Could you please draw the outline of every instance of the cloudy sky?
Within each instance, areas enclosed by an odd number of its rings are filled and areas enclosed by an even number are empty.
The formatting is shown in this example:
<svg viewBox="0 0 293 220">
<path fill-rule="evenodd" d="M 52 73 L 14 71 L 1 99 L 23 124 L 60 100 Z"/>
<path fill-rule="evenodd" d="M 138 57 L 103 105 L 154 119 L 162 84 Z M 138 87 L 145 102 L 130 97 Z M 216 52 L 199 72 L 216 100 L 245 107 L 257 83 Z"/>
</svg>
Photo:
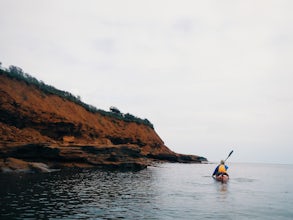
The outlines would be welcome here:
<svg viewBox="0 0 293 220">
<path fill-rule="evenodd" d="M 205 156 L 211 161 L 218 161 L 226 157 L 232 148 L 234 152 L 229 161 L 237 162 L 293 163 L 293 67 L 292 63 L 293 51 L 293 1 L 247 0 L 200 1 L 192 0 L 147 0 L 143 1 L 131 0 L 110 0 L 106 1 L 94 0 L 25 0 L 0 0 L 0 60 L 3 66 L 15 65 L 46 83 L 80 96 L 84 102 L 105 110 L 112 106 L 116 106 L 123 112 L 149 119 L 154 125 L 157 132 L 168 147 L 177 152 Z"/>
</svg>

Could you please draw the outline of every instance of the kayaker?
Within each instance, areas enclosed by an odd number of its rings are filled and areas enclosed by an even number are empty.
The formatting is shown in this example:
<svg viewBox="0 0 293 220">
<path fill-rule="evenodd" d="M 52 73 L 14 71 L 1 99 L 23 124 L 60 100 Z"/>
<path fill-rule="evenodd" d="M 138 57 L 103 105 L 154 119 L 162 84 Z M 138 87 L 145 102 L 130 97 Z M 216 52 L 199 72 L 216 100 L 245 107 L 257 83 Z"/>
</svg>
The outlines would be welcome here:
<svg viewBox="0 0 293 220">
<path fill-rule="evenodd" d="M 212 175 L 213 176 L 225 175 L 229 176 L 227 172 L 228 167 L 229 166 L 225 165 L 225 161 L 223 160 L 221 160 L 220 164 L 216 167 Z"/>
</svg>

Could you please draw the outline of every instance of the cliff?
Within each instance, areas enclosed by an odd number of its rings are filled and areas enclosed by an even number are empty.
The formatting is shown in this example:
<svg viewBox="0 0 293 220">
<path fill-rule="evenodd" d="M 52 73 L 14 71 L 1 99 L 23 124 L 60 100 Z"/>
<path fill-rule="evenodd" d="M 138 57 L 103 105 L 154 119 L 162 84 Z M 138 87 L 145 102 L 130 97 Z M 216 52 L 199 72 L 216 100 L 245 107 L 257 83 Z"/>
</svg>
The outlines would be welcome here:
<svg viewBox="0 0 293 220">
<path fill-rule="evenodd" d="M 2 171 L 17 170 L 21 169 L 43 171 L 51 168 L 74 167 L 100 167 L 130 169 L 140 169 L 144 168 L 153 161 L 192 162 L 200 162 L 206 159 L 198 156 L 177 154 L 169 149 L 158 135 L 148 120 L 130 120 L 137 117 L 126 117 L 118 112 L 92 111 L 84 106 L 82 102 L 75 102 L 67 98 L 42 89 L 37 83 L 31 83 L 25 80 L 28 76 L 22 74 L 17 78 L 7 70 L 0 70 L 0 166 Z"/>
</svg>

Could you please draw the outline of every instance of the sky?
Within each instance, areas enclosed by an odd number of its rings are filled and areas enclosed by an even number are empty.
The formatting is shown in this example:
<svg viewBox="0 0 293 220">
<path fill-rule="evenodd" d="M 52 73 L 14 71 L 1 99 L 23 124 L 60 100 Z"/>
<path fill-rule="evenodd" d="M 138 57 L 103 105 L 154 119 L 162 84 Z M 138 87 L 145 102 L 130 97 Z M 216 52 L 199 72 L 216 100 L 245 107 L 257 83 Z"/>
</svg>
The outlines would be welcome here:
<svg viewBox="0 0 293 220">
<path fill-rule="evenodd" d="M 293 1 L 289 0 L 228 0 L 207 0 L 203 1 L 191 0 L 109 0 L 105 1 L 95 0 L 0 0 L 0 61 L 5 68 L 14 65 L 47 84 L 81 97 L 82 101 L 108 111 L 110 106 L 114 106 L 124 113 L 129 113 L 141 118 L 146 118 L 154 124 L 155 130 L 171 150 L 179 153 L 200 155 L 215 163 L 226 158 L 230 151 L 235 150 L 228 162 L 274 163 L 293 164 L 293 67 L 292 63 L 293 51 Z"/>
</svg>

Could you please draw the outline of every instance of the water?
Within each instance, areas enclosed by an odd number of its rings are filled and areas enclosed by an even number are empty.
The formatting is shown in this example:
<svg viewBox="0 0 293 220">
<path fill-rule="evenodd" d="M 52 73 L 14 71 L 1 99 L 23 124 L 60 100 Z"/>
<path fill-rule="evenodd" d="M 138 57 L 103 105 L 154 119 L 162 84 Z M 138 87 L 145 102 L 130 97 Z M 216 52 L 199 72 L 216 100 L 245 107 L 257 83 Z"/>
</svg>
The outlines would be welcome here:
<svg viewBox="0 0 293 220">
<path fill-rule="evenodd" d="M 216 164 L 164 164 L 137 172 L 114 172 L 94 170 L 72 170 L 43 174 L 0 174 L 0 219 L 293 219 L 293 192 L 292 188 L 293 180 L 293 165 L 243 164 L 229 164 L 230 181 L 226 184 L 215 182 L 210 176 Z"/>
</svg>

